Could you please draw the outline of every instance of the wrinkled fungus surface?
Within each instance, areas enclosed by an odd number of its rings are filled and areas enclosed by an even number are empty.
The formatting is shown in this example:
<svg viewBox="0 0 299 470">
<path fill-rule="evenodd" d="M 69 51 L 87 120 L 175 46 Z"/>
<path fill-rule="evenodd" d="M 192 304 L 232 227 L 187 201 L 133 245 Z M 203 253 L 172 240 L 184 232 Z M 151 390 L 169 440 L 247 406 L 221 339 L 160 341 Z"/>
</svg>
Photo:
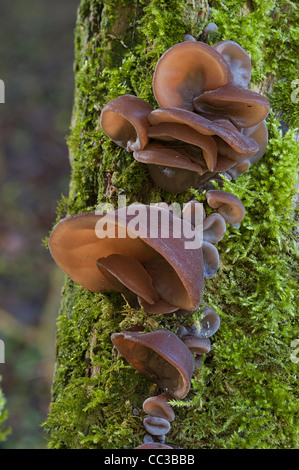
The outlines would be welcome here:
<svg viewBox="0 0 299 470">
<path fill-rule="evenodd" d="M 100 120 L 102 129 L 115 143 L 131 152 L 136 160 L 147 165 L 151 176 L 157 186 L 171 193 L 180 193 L 192 187 L 203 187 L 219 174 L 224 174 L 231 179 L 235 179 L 246 171 L 263 156 L 266 150 L 268 139 L 267 129 L 265 121 L 269 112 L 269 102 L 265 97 L 248 89 L 251 76 L 251 64 L 250 57 L 240 45 L 233 41 L 222 41 L 213 46 L 193 40 L 187 40 L 172 47 L 163 54 L 156 64 L 153 80 L 153 91 L 159 107 L 155 109 L 137 97 L 129 95 L 123 95 L 107 103 L 102 110 Z"/>
</svg>

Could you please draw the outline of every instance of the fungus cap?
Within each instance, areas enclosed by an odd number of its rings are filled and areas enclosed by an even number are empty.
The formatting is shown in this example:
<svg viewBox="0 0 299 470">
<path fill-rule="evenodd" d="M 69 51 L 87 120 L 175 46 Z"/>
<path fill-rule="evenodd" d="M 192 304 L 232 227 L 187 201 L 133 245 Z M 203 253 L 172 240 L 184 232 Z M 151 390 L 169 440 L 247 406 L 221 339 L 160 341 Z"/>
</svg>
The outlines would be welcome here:
<svg viewBox="0 0 299 470">
<path fill-rule="evenodd" d="M 226 232 L 226 224 L 224 218 L 220 214 L 216 213 L 211 213 L 203 222 L 203 240 L 212 243 L 218 243 L 224 236 Z"/>
<path fill-rule="evenodd" d="M 162 122 L 149 128 L 148 137 L 168 142 L 169 143 L 178 141 L 182 149 L 184 155 L 184 145 L 181 143 L 186 143 L 192 145 L 201 149 L 207 168 L 211 171 L 213 171 L 217 163 L 217 146 L 215 140 L 210 136 L 201 134 L 187 125 L 178 123 Z M 189 146 L 185 146 L 186 150 Z M 194 162 L 200 163 L 200 161 L 196 161 Z"/>
<path fill-rule="evenodd" d="M 193 354 L 200 355 L 206 354 L 210 351 L 211 347 L 211 343 L 209 338 L 202 338 L 196 335 L 195 335 L 190 334 L 183 337 L 182 340 L 184 343 Z"/>
<path fill-rule="evenodd" d="M 217 332 L 219 328 L 220 324 L 220 318 L 216 311 L 210 307 L 206 307 L 201 313 L 205 316 L 203 318 L 200 322 L 201 327 L 199 333 L 198 331 L 198 336 L 201 338 L 209 338 Z"/>
<path fill-rule="evenodd" d="M 231 73 L 229 65 L 220 53 L 207 44 L 195 41 L 186 41 L 173 46 L 164 53 L 158 61 L 155 68 L 153 80 L 153 89 L 155 97 L 160 107 L 165 107 L 172 106 L 193 110 L 193 98 L 208 90 L 224 86 L 232 81 L 233 77 Z"/>
<path fill-rule="evenodd" d="M 224 117 L 230 119 L 233 124 L 241 128 L 245 128 L 252 127 L 258 124 L 266 118 L 269 112 L 270 106 L 269 101 L 261 95 L 255 92 L 230 84 L 215 90 L 208 91 L 195 98 L 193 102 L 194 107 L 197 112 L 202 113 L 220 114 Z"/>
<path fill-rule="evenodd" d="M 153 107 L 141 99 L 133 95 L 126 94 L 110 101 L 103 107 L 100 117 L 100 123 L 104 133 L 118 145 L 130 151 L 139 150 L 145 147 L 149 140 L 147 133 L 149 126 L 147 118 L 148 114 L 153 110 Z"/>
<path fill-rule="evenodd" d="M 148 433 L 154 436 L 160 436 L 164 435 L 168 433 L 170 429 L 170 424 L 168 420 L 164 418 L 155 416 L 145 416 L 143 420 L 143 424 L 145 428 Z"/>
<path fill-rule="evenodd" d="M 112 334 L 111 339 L 118 350 L 137 371 L 159 386 L 168 394 L 174 398 L 182 398 L 186 396 L 190 387 L 190 381 L 193 371 L 193 361 L 192 354 L 182 341 L 173 332 L 163 329 L 159 329 L 153 332 L 145 333 L 134 331 L 126 330 L 122 332 Z"/>
<path fill-rule="evenodd" d="M 155 396 L 147 398 L 143 403 L 143 408 L 144 412 L 151 416 L 160 417 L 166 419 L 171 423 L 175 418 L 175 414 L 172 408 L 169 404 L 171 397 L 166 393 L 162 393 L 162 394 Z"/>
<path fill-rule="evenodd" d="M 231 40 L 225 40 L 220 42 L 219 42 L 213 46 L 215 50 L 221 54 L 228 63 L 230 67 L 231 71 L 233 75 L 233 84 L 241 87 L 245 88 L 249 85 L 251 78 L 251 61 L 250 57 L 246 51 L 236 42 Z"/>
<path fill-rule="evenodd" d="M 219 212 L 225 220 L 227 222 L 230 224 L 235 224 L 241 222 L 245 215 L 245 210 L 244 206 L 240 200 L 234 195 L 220 190 L 211 190 L 206 193 L 206 197 L 208 204 L 211 208 L 217 208 Z"/>
<path fill-rule="evenodd" d="M 136 206 L 130 206 L 130 211 L 126 207 L 108 214 L 83 213 L 67 217 L 59 222 L 54 228 L 49 239 L 49 246 L 51 254 L 58 266 L 74 281 L 91 291 L 98 292 L 106 290 L 122 291 L 123 284 L 138 295 L 142 301 L 153 304 L 162 309 L 159 313 L 164 313 L 163 308 L 169 312 L 181 308 L 192 310 L 199 305 L 203 287 L 203 260 L 201 248 L 191 249 L 185 249 L 186 233 L 191 233 L 192 225 L 174 216 L 172 212 L 153 206 Z M 162 235 L 163 222 L 169 223 L 168 237 Z M 146 262 L 151 272 L 156 272 L 159 283 L 150 275 L 146 267 Z M 140 231 L 136 234 L 134 226 L 140 224 Z M 178 305 L 171 304 L 172 297 L 177 299 Z M 175 287 L 175 293 L 171 289 L 169 278 Z M 160 273 L 155 266 L 164 266 Z M 148 285 L 148 295 L 144 299 L 145 291 Z M 133 258 L 132 267 L 127 265 Z M 175 237 L 176 233 L 180 233 L 181 237 Z M 154 293 L 158 289 L 158 298 Z M 136 212 L 139 216 L 136 220 Z"/>
<path fill-rule="evenodd" d="M 258 162 L 262 157 L 265 154 L 268 143 L 268 131 L 267 126 L 265 120 L 260 123 L 250 128 L 242 129 L 242 133 L 247 136 L 253 138 L 257 143 L 260 149 L 256 153 L 249 157 L 248 160 L 250 164 L 254 164 Z"/>
<path fill-rule="evenodd" d="M 213 244 L 203 240 L 202 246 L 204 263 L 204 274 L 205 278 L 212 278 L 216 273 L 219 267 L 220 262 L 218 250 L 217 249 Z"/>
</svg>

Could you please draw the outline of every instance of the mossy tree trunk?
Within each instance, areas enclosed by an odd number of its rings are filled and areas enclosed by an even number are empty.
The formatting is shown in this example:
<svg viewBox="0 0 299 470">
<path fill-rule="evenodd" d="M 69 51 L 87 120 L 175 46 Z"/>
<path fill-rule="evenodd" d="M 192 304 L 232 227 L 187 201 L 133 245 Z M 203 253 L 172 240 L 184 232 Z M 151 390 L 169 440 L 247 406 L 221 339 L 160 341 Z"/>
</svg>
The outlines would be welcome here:
<svg viewBox="0 0 299 470">
<path fill-rule="evenodd" d="M 122 94 L 131 93 L 156 106 L 151 87 L 153 70 L 158 59 L 169 47 L 183 40 L 184 34 L 189 33 L 199 40 L 202 29 L 208 21 L 215 21 L 219 30 L 207 39 L 211 45 L 225 38 L 236 40 L 251 54 L 253 68 L 252 87 L 265 92 L 271 88 L 270 100 L 273 109 L 268 120 L 269 146 L 266 155 L 260 163 L 234 182 L 225 181 L 224 189 L 237 195 L 244 203 L 247 214 L 240 228 L 231 227 L 219 245 L 221 266 L 216 276 L 206 282 L 202 306 L 211 306 L 219 312 L 222 326 L 213 339 L 213 346 L 198 374 L 192 379 L 192 388 L 186 399 L 174 404 L 176 417 L 166 442 L 185 448 L 268 448 L 296 446 L 294 417 L 295 403 L 293 398 L 296 365 L 290 358 L 297 299 L 294 272 L 297 266 L 292 232 L 294 212 L 293 197 L 297 171 L 298 150 L 294 130 L 298 124 L 298 109 L 290 100 L 292 80 L 296 71 L 296 23 L 298 16 L 296 4 L 286 1 L 270 1 L 260 6 L 253 2 L 234 1 L 214 2 L 179 0 L 108 0 L 82 0 L 79 7 L 75 38 L 75 98 L 69 145 L 72 170 L 69 196 L 60 202 L 58 217 L 85 211 L 94 211 L 99 203 L 108 202 L 117 207 L 118 194 L 126 195 L 127 204 L 137 201 L 144 203 L 163 201 L 183 203 L 194 197 L 204 201 L 204 197 L 194 189 L 177 196 L 156 189 L 144 165 L 136 162 L 132 156 L 106 139 L 99 125 L 99 115 L 104 103 Z M 142 401 L 158 390 L 113 351 L 110 337 L 112 333 L 130 326 L 144 324 L 149 331 L 159 327 L 176 328 L 179 318 L 163 316 L 152 317 L 130 308 L 120 294 L 94 294 L 66 279 L 62 294 L 62 303 L 57 325 L 57 355 L 51 407 L 45 427 L 50 437 L 50 448 L 133 448 L 142 443 L 144 432 L 142 421 Z M 288 132 L 280 131 L 281 115 Z"/>
</svg>

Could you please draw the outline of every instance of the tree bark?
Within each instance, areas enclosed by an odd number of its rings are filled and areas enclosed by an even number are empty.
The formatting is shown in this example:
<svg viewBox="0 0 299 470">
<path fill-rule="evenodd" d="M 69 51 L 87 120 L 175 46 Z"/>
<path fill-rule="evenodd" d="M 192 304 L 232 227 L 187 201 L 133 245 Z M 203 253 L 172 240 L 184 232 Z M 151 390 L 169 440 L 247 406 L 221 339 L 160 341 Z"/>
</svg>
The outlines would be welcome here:
<svg viewBox="0 0 299 470">
<path fill-rule="evenodd" d="M 221 317 L 221 326 L 213 342 L 213 348 L 192 383 L 192 388 L 186 399 L 174 405 L 176 417 L 166 442 L 184 448 L 266 448 L 295 446 L 294 429 L 289 421 L 294 413 L 291 403 L 284 403 L 293 386 L 293 365 L 289 358 L 289 346 L 292 335 L 291 325 L 295 307 L 293 274 L 284 279 L 290 267 L 294 268 L 294 256 L 285 246 L 291 238 L 292 194 L 285 189 L 286 172 L 294 185 L 296 171 L 293 158 L 284 173 L 278 173 L 280 166 L 272 162 L 283 145 L 294 155 L 294 140 L 290 133 L 295 123 L 288 124 L 289 134 L 283 139 L 278 130 L 279 122 L 271 115 L 268 125 L 271 144 L 264 163 L 239 182 L 226 184 L 225 188 L 240 197 L 248 210 L 248 217 L 243 228 L 232 228 L 220 245 L 221 268 L 215 279 L 206 282 L 203 306 L 215 307 Z M 120 149 L 103 136 L 99 124 L 99 114 L 105 103 L 124 93 L 133 93 L 156 107 L 151 87 L 153 69 L 161 54 L 189 34 L 200 40 L 202 30 L 210 18 L 220 24 L 220 29 L 206 40 L 212 43 L 229 38 L 228 28 L 249 43 L 257 14 L 270 32 L 269 9 L 253 7 L 245 2 L 240 10 L 234 1 L 230 17 L 224 4 L 217 2 L 165 0 L 123 1 L 82 0 L 79 7 L 75 38 L 75 96 L 71 132 L 68 140 L 72 170 L 69 196 L 60 202 L 58 218 L 80 212 L 94 211 L 99 203 L 108 202 L 117 206 L 118 195 L 125 194 L 128 204 L 137 201 L 144 203 L 163 201 L 186 202 L 195 196 L 204 199 L 195 189 L 179 195 L 171 195 L 155 188 L 144 165 L 138 163 L 125 151 Z M 144 436 L 142 402 L 159 390 L 130 367 L 113 349 L 110 337 L 112 333 L 134 325 L 145 325 L 150 331 L 162 326 L 174 330 L 180 321 L 176 316 L 152 317 L 132 309 L 120 294 L 93 294 L 66 278 L 62 294 L 62 303 L 57 325 L 57 349 L 52 401 L 45 427 L 50 436 L 50 448 L 134 448 L 141 444 Z M 266 93 L 268 85 L 273 89 L 273 55 L 266 49 L 253 52 L 254 88 Z M 277 184 L 283 186 L 280 203 L 287 208 L 284 212 L 268 195 L 276 193 Z M 256 59 L 263 53 L 267 57 L 262 70 Z M 232 22 L 223 27 L 221 18 L 226 16 Z M 270 173 L 276 181 L 269 190 Z M 290 30 L 282 15 L 285 34 Z M 257 32 L 257 45 L 262 43 L 262 35 Z M 276 15 L 281 2 L 273 2 Z M 280 246 L 273 246 L 276 241 L 281 232 Z M 287 300 L 281 293 L 281 289 L 291 297 Z M 261 177 L 268 181 L 263 187 L 260 183 Z M 268 212 L 261 216 L 261 206 Z M 266 66 L 271 61 L 272 69 Z"/>
</svg>

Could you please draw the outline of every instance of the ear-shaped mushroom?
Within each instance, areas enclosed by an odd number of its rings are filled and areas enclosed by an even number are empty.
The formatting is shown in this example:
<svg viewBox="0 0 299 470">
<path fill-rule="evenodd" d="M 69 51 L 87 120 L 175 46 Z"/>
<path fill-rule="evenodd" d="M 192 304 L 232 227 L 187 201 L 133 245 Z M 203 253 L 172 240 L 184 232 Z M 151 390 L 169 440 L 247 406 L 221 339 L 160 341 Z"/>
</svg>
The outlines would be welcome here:
<svg viewBox="0 0 299 470">
<path fill-rule="evenodd" d="M 154 416 L 166 419 L 167 421 L 172 422 L 175 418 L 175 414 L 172 407 L 168 403 L 171 398 L 167 393 L 163 393 L 159 395 L 147 398 L 143 403 L 143 408 L 144 412 L 151 416 Z"/>
<path fill-rule="evenodd" d="M 211 208 L 217 208 L 219 213 L 221 214 L 225 221 L 231 224 L 235 224 L 241 222 L 245 215 L 245 210 L 244 206 L 240 200 L 234 195 L 220 190 L 211 190 L 206 193 L 206 197 L 208 204 Z"/>
<path fill-rule="evenodd" d="M 147 118 L 148 114 L 153 110 L 153 107 L 141 99 L 133 95 L 126 94 L 108 102 L 102 110 L 100 117 L 100 123 L 102 128 L 106 135 L 112 139 L 116 144 L 130 151 L 139 150 L 144 148 L 148 142 L 148 137 L 147 132 L 149 128 L 149 124 Z"/>
<path fill-rule="evenodd" d="M 207 171 L 199 163 L 195 163 L 189 158 L 178 151 L 159 143 L 152 143 L 147 145 L 144 150 L 134 152 L 134 158 L 138 161 L 145 164 L 150 165 L 158 165 L 163 166 L 169 168 L 173 167 L 177 169 L 181 169 L 191 171 L 201 175 Z"/>
<path fill-rule="evenodd" d="M 140 304 L 150 313 L 168 313 L 179 309 L 194 310 L 199 304 L 204 285 L 202 247 L 186 248 L 185 244 L 194 230 L 188 222 L 180 219 L 170 211 L 153 206 L 135 206 L 129 207 L 107 214 L 84 213 L 66 217 L 55 226 L 49 239 L 49 246 L 52 256 L 58 265 L 70 278 L 82 286 L 94 292 L 100 292 L 104 290 L 123 292 L 126 287 L 131 290 L 138 296 Z M 163 235 L 164 223 L 168 230 Z M 196 277 L 190 276 L 190 272 L 196 273 Z M 136 234 L 135 225 L 140 226 Z"/>
<path fill-rule="evenodd" d="M 255 140 L 240 133 L 233 124 L 223 118 L 219 120 L 219 116 L 215 119 L 211 120 L 190 111 L 184 109 L 180 109 L 176 107 L 165 107 L 156 109 L 149 114 L 148 119 L 152 126 L 163 122 L 184 124 L 195 130 L 202 135 L 217 136 L 221 138 L 225 142 L 234 150 L 239 153 L 245 153 L 251 155 L 257 152 L 259 148 Z"/>
<path fill-rule="evenodd" d="M 259 147 L 259 150 L 254 154 L 247 159 L 251 163 L 249 164 L 254 164 L 258 162 L 262 157 L 265 154 L 268 142 L 268 131 L 267 126 L 265 121 L 262 121 L 262 122 L 250 128 L 244 129 L 242 130 L 243 134 L 254 139 L 257 143 Z"/>
<path fill-rule="evenodd" d="M 153 416 L 146 416 L 143 420 L 143 424 L 145 428 L 148 433 L 154 436 L 160 436 L 164 435 L 168 433 L 170 429 L 170 425 L 169 421 L 164 418 Z"/>
<path fill-rule="evenodd" d="M 104 258 L 97 259 L 97 266 L 102 273 L 107 277 L 107 271 L 112 274 L 113 277 L 119 280 L 121 284 L 122 284 L 142 298 L 147 302 L 152 305 L 159 301 L 160 298 L 155 288 L 154 288 L 152 279 L 142 264 L 134 258 L 128 256 L 117 254 L 111 254 Z"/>
<path fill-rule="evenodd" d="M 168 142 L 168 143 L 179 141 L 182 148 L 182 151 L 185 155 L 184 149 L 188 150 L 188 146 L 181 145 L 183 142 L 192 145 L 201 149 L 207 168 L 211 171 L 213 171 L 217 163 L 217 146 L 213 138 L 207 135 L 203 135 L 186 125 L 177 123 L 171 123 L 165 122 L 153 126 L 149 129 L 148 136 L 152 138 Z M 191 160 L 200 163 L 198 159 L 191 154 Z"/>
<path fill-rule="evenodd" d="M 203 225 L 203 240 L 212 243 L 218 243 L 224 236 L 226 232 L 226 224 L 224 219 L 221 215 L 216 213 L 212 213 L 204 220 Z"/>
<path fill-rule="evenodd" d="M 184 343 L 193 354 L 200 355 L 206 354 L 210 351 L 211 347 L 211 343 L 209 338 L 201 338 L 196 335 L 188 335 L 182 338 L 182 339 Z"/>
<path fill-rule="evenodd" d="M 193 360 L 192 355 L 189 350 L 185 345 L 175 334 L 170 331 L 159 329 L 149 333 L 143 333 L 129 330 L 112 334 L 111 339 L 113 343 L 119 351 L 137 371 L 159 386 L 173 398 L 182 398 L 186 396 L 190 387 L 190 381 L 193 371 Z"/>
<path fill-rule="evenodd" d="M 198 96 L 205 91 L 221 87 L 231 82 L 233 78 L 228 64 L 221 54 L 217 52 L 214 48 L 204 43 L 195 41 L 187 41 L 175 45 L 166 51 L 159 60 L 155 68 L 153 80 L 153 90 L 157 101 L 160 107 L 178 107 L 193 110 L 192 102 L 194 97 Z"/>
<path fill-rule="evenodd" d="M 248 160 L 242 161 L 236 164 L 232 167 L 226 171 L 228 176 L 232 179 L 234 180 L 235 179 L 244 173 L 248 171 L 250 167 L 250 163 L 249 158 Z"/>
<path fill-rule="evenodd" d="M 206 307 L 201 313 L 205 315 L 204 316 L 203 318 L 200 322 L 201 327 L 199 333 L 198 331 L 198 336 L 201 338 L 209 338 L 216 333 L 219 328 L 220 324 L 220 318 L 216 311 L 210 307 Z"/>
<path fill-rule="evenodd" d="M 230 67 L 231 71 L 233 75 L 233 84 L 240 87 L 245 88 L 249 85 L 251 78 L 251 60 L 248 54 L 239 44 L 234 41 L 230 40 L 225 40 L 220 42 L 219 42 L 213 46 L 215 50 L 221 54 L 228 63 Z"/>
<path fill-rule="evenodd" d="M 205 278 L 212 278 L 216 273 L 219 267 L 219 254 L 217 248 L 212 244 L 206 241 L 202 241 L 202 245 L 204 264 L 204 274 Z"/>
<path fill-rule="evenodd" d="M 232 123 L 239 127 L 244 128 L 252 127 L 258 124 L 266 118 L 269 112 L 270 106 L 269 101 L 261 95 L 252 91 L 230 84 L 214 90 L 205 92 L 193 100 L 194 107 L 197 112 L 202 113 L 221 114 L 222 116 L 230 119 Z"/>
</svg>

